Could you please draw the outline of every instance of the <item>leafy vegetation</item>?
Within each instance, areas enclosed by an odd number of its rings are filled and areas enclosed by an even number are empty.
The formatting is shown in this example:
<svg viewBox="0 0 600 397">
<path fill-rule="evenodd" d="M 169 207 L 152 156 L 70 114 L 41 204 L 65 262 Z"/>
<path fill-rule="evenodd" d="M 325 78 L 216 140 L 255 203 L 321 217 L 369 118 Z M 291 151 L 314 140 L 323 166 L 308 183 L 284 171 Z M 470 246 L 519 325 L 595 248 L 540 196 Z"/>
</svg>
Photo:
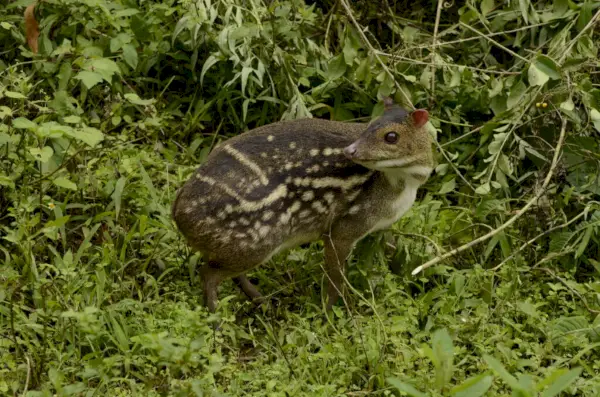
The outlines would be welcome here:
<svg viewBox="0 0 600 397">
<path fill-rule="evenodd" d="M 512 395 L 517 396 L 600 395 L 600 239 L 599 184 L 600 72 L 598 57 L 600 2 L 594 0 L 426 2 L 389 1 L 213 0 L 148 1 L 114 0 L 15 0 L 0 11 L 0 394 L 33 396 L 152 395 L 360 396 L 375 395 L 448 396 Z M 271 303 L 255 310 L 229 281 L 222 286 L 219 313 L 221 330 L 214 333 L 202 302 L 197 273 L 202 258 L 187 248 L 169 216 L 175 192 L 218 142 L 254 127 L 282 119 L 309 117 L 366 121 L 380 113 L 383 94 L 430 111 L 437 138 L 438 167 L 411 211 L 388 232 L 366 238 L 357 248 L 347 276 L 354 292 L 328 317 L 323 312 L 322 245 L 317 243 L 281 255 L 251 274 Z M 414 268 L 479 238 L 476 243 L 413 276 Z"/>
</svg>

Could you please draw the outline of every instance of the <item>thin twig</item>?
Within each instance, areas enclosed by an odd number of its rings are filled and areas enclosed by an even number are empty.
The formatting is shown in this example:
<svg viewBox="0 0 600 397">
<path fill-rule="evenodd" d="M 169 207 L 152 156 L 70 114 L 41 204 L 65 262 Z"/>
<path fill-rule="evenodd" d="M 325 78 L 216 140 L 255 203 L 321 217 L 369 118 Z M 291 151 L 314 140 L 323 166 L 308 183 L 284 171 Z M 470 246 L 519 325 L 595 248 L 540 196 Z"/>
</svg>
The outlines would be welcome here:
<svg viewBox="0 0 600 397">
<path fill-rule="evenodd" d="M 490 270 L 495 271 L 497 270 L 507 262 L 521 252 L 526 248 L 532 244 L 537 240 L 542 237 L 549 234 L 554 231 L 568 226 L 585 215 L 587 212 L 587 208 L 576 216 L 567 222 L 557 226 L 551 228 L 539 234 L 523 244 L 514 252 L 510 256 L 505 259 L 498 265 Z"/>
<path fill-rule="evenodd" d="M 433 98 L 435 94 L 435 84 L 436 78 L 435 80 L 436 68 L 436 59 L 437 39 L 440 20 L 442 7 L 443 7 L 444 0 L 438 0 L 436 15 L 436 19 L 434 29 L 432 43 L 432 47 L 430 57 L 431 55 L 431 67 L 432 71 L 431 82 L 431 97 Z"/>
<path fill-rule="evenodd" d="M 442 147 L 437 141 L 438 140 L 434 140 L 435 143 L 439 150 L 442 154 L 445 159 L 450 165 L 453 169 L 454 171 L 465 184 L 475 193 L 475 189 L 469 182 L 462 174 L 458 168 L 447 155 L 445 150 Z"/>
<path fill-rule="evenodd" d="M 29 385 L 31 374 L 31 364 L 30 360 L 28 356 L 26 356 L 27 366 L 27 375 L 25 384 L 24 389 L 22 394 L 24 397 L 27 393 Z"/>
<path fill-rule="evenodd" d="M 572 39 L 567 48 L 563 53 L 560 59 L 560 63 L 562 64 L 564 60 L 570 53 L 572 48 L 582 35 L 595 24 L 600 17 L 600 8 L 584 28 L 580 31 L 576 37 Z"/>
<path fill-rule="evenodd" d="M 522 72 L 513 72 L 497 70 L 487 69 L 470 66 L 466 65 L 458 64 L 452 64 L 446 63 L 441 66 L 447 67 L 462 68 L 470 70 L 482 72 L 491 74 L 506 75 L 518 75 Z M 379 55 L 409 62 L 416 65 L 426 65 L 430 66 L 431 63 L 399 55 L 391 54 L 379 50 L 375 50 L 375 54 Z"/>
<path fill-rule="evenodd" d="M 441 256 L 439 256 L 429 261 L 413 270 L 412 275 L 414 275 L 442 261 L 468 249 L 478 244 L 483 242 L 496 235 L 510 226 L 535 204 L 541 197 L 545 193 L 546 189 L 550 182 L 557 166 L 566 133 L 567 122 L 566 118 L 563 118 L 560 134 L 555 150 L 551 166 L 541 187 L 533 198 L 528 201 L 515 215 L 499 227 L 488 233 Z"/>
<path fill-rule="evenodd" d="M 527 64 L 530 64 L 531 62 L 517 53 L 509 49 L 505 46 L 488 36 L 474 28 L 460 21 L 460 25 L 469 29 L 482 37 L 486 38 L 489 41 L 498 47 L 502 49 L 512 55 L 512 56 L 521 60 Z"/>
<path fill-rule="evenodd" d="M 381 59 L 379 55 L 366 36 L 363 30 L 360 25 L 356 20 L 349 5 L 347 4 L 346 0 L 340 0 L 340 2 L 344 8 L 348 17 L 352 22 L 360 35 L 362 39 L 365 44 L 374 55 L 378 62 L 384 70 L 392 79 L 397 89 L 403 96 L 405 100 L 410 107 L 414 109 L 414 105 L 407 94 L 402 88 L 397 81 L 395 77 L 385 63 Z"/>
</svg>

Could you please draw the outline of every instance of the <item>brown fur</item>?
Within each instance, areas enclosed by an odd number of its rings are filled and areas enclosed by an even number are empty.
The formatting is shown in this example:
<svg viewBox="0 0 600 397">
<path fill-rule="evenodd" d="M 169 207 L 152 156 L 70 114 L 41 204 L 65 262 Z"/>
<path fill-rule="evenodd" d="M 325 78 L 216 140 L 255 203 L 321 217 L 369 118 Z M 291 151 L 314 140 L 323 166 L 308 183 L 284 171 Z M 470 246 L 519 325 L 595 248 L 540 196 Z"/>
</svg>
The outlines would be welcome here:
<svg viewBox="0 0 600 397">
<path fill-rule="evenodd" d="M 425 129 L 415 127 L 409 114 L 398 107 L 388 107 L 382 117 L 370 125 L 359 123 L 345 123 L 316 119 L 295 120 L 270 124 L 232 138 L 215 148 L 206 161 L 179 191 L 172 208 L 173 218 L 191 246 L 207 255 L 208 263 L 201 271 L 204 283 L 205 302 L 212 312 L 217 308 L 217 287 L 223 279 L 232 278 L 252 300 L 260 302 L 262 297 L 244 274 L 285 249 L 322 238 L 325 242 L 326 273 L 330 279 L 328 309 L 335 303 L 343 287 L 342 278 L 346 259 L 357 241 L 372 230 L 389 226 L 412 201 L 417 186 L 424 182 L 432 165 L 431 139 Z M 402 167 L 382 170 L 372 166 L 377 160 L 414 159 L 405 173 Z M 392 146 L 382 138 L 390 131 L 397 133 L 400 139 Z M 359 158 L 351 160 L 344 149 L 354 144 Z"/>
</svg>

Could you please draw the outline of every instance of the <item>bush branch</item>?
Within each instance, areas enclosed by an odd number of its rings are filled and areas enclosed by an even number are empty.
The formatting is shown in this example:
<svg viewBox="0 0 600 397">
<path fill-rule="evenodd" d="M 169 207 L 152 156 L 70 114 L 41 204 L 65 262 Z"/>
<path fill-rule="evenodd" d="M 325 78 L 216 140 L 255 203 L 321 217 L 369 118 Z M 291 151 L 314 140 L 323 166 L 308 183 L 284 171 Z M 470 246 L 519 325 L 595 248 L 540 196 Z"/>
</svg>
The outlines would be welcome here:
<svg viewBox="0 0 600 397">
<path fill-rule="evenodd" d="M 442 261 L 468 249 L 491 238 L 510 226 L 536 203 L 545 192 L 550 182 L 558 163 L 565 137 L 566 132 L 567 120 L 563 117 L 560 135 L 555 150 L 552 162 L 550 168 L 542 185 L 534 197 L 527 202 L 516 214 L 502 225 L 486 234 L 443 255 L 435 258 L 429 261 L 413 270 L 412 275 L 414 275 Z"/>
</svg>

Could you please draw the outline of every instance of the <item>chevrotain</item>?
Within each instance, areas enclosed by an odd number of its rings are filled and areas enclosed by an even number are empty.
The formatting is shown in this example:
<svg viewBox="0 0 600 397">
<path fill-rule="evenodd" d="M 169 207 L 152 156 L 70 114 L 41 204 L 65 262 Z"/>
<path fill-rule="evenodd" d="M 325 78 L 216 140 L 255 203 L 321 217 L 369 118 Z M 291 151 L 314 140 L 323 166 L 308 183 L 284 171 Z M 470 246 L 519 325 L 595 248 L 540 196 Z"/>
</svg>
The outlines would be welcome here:
<svg viewBox="0 0 600 397">
<path fill-rule="evenodd" d="M 193 248 L 203 253 L 207 263 L 199 270 L 203 281 L 205 303 L 213 313 L 217 306 L 217 287 L 223 279 L 232 278 L 249 298 L 259 304 L 263 297 L 245 275 L 248 271 L 268 261 L 273 255 L 298 245 L 322 239 L 324 243 L 325 269 L 329 281 L 327 310 L 331 308 L 343 292 L 345 263 L 355 243 L 369 233 L 390 227 L 414 204 L 417 190 L 428 178 L 433 168 L 432 138 L 425 127 L 429 117 L 427 110 L 406 111 L 386 97 L 384 114 L 372 123 L 351 123 L 314 119 L 305 119 L 277 122 L 254 129 L 227 140 L 215 148 L 204 162 L 178 192 L 172 208 L 172 215 L 179 229 Z"/>
</svg>

